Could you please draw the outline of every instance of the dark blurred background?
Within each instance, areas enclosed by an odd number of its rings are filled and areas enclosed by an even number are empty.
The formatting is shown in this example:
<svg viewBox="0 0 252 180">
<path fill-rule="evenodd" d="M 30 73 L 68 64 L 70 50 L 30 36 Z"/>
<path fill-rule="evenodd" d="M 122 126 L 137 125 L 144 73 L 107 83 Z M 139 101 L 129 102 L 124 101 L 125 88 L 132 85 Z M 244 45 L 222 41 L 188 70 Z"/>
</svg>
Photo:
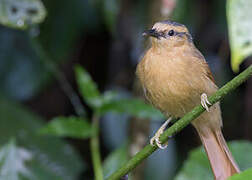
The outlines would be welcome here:
<svg viewBox="0 0 252 180">
<path fill-rule="evenodd" d="M 216 0 L 196 0 L 192 1 L 182 0 L 105 0 L 63 0 L 59 1 L 43 0 L 48 13 L 44 22 L 37 27 L 38 41 L 46 52 L 51 61 L 55 63 L 76 92 L 78 91 L 74 73 L 74 64 L 80 64 L 89 72 L 101 92 L 112 89 L 117 90 L 123 97 L 142 97 L 142 93 L 135 75 L 136 66 L 149 44 L 141 35 L 144 30 L 150 28 L 157 20 L 170 19 L 185 24 L 191 32 L 195 44 L 205 57 L 212 71 L 217 84 L 219 88 L 235 76 L 230 67 L 230 51 L 228 38 L 225 6 L 227 2 Z M 30 112 L 35 114 L 46 122 L 57 116 L 67 116 L 75 114 L 72 104 L 62 89 L 60 84 L 48 66 L 47 61 L 43 61 L 31 42 L 29 33 L 0 26 L 0 95 L 4 98 L 3 107 L 10 102 L 18 102 Z M 102 160 L 112 151 L 123 144 L 126 140 L 130 141 L 129 154 L 133 154 L 143 146 L 158 128 L 163 120 L 142 120 L 135 118 L 131 118 L 126 114 L 122 116 L 108 114 L 101 119 L 100 129 L 101 129 L 100 137 Z M 193 127 L 189 126 L 171 140 L 167 150 L 157 152 L 135 170 L 132 176 L 133 179 L 171 179 L 180 168 L 190 150 L 201 144 Z M 221 103 L 224 125 L 223 130 L 226 140 L 232 140 L 243 139 L 252 140 L 252 110 L 252 79 L 250 79 L 229 95 L 225 97 Z M 88 140 L 65 139 L 64 143 L 70 144 L 78 155 L 80 163 L 86 163 L 79 172 L 78 179 L 93 179 L 93 174 Z M 250 57 L 240 65 L 242 72 L 252 61 Z M 10 113 L 15 114 L 16 109 L 10 104 Z M 12 124 L 2 123 L 6 131 Z M 82 102 L 89 113 L 91 113 L 90 109 Z M 28 123 L 24 121 L 18 123 Z M 159 172 L 154 170 L 159 168 Z"/>
</svg>

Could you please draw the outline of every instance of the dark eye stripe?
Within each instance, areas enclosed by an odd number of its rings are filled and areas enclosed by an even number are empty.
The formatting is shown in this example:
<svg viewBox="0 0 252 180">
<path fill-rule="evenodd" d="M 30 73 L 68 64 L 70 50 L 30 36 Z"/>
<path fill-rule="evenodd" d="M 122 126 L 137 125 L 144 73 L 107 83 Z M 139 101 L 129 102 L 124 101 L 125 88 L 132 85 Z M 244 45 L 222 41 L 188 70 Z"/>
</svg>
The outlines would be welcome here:
<svg viewBox="0 0 252 180">
<path fill-rule="evenodd" d="M 189 33 L 185 32 L 175 32 L 176 35 L 180 37 L 183 37 L 185 35 L 188 41 L 191 42 L 193 41 L 192 37 Z"/>
</svg>

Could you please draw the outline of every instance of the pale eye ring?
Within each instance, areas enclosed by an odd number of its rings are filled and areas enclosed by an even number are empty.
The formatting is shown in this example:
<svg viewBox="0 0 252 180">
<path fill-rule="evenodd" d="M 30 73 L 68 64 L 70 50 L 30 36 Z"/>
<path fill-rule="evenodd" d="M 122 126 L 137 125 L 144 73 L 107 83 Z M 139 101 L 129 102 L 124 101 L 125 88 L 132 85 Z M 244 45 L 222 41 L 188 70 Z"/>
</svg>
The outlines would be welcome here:
<svg viewBox="0 0 252 180">
<path fill-rule="evenodd" d="M 173 36 L 174 34 L 174 30 L 170 30 L 168 33 L 169 36 Z"/>
</svg>

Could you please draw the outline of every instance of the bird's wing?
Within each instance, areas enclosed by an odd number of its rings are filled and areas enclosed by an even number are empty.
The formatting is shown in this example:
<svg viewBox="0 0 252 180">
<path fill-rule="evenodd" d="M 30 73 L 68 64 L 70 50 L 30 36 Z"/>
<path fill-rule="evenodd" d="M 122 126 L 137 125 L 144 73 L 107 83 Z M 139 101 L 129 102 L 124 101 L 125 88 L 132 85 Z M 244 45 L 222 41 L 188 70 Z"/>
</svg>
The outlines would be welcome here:
<svg viewBox="0 0 252 180">
<path fill-rule="evenodd" d="M 194 57 L 202 61 L 206 67 L 205 70 L 206 68 L 206 76 L 210 79 L 215 83 L 215 81 L 210 69 L 204 57 L 199 50 L 195 47 L 192 54 L 193 54 Z"/>
</svg>

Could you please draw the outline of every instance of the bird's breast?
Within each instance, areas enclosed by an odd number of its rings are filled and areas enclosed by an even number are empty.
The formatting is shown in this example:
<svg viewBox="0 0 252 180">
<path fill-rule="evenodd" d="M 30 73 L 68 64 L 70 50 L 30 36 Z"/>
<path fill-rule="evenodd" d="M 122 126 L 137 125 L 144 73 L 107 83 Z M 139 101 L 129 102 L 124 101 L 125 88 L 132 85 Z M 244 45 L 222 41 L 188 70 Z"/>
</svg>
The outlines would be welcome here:
<svg viewBox="0 0 252 180">
<path fill-rule="evenodd" d="M 156 54 L 149 52 L 143 59 L 139 64 L 137 70 L 137 74 L 142 84 L 145 89 L 147 99 L 155 106 L 165 113 L 178 117 L 182 116 L 189 111 L 196 105 L 200 104 L 200 96 L 206 88 L 204 82 L 203 78 L 205 78 L 203 74 L 200 66 L 195 66 L 195 64 L 185 57 L 175 53 L 171 54 L 161 55 L 163 54 Z"/>
</svg>

